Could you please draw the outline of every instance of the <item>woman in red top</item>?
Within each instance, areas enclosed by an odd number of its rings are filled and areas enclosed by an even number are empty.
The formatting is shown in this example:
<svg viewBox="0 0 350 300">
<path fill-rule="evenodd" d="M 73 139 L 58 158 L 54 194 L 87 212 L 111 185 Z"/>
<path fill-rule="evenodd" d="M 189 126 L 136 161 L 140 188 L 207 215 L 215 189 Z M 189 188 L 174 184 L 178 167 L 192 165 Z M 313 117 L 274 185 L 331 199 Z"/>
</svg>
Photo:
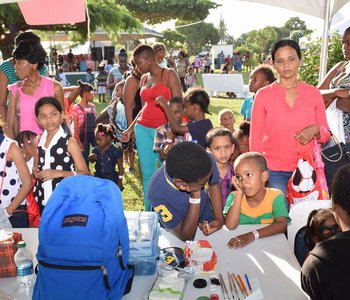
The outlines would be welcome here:
<svg viewBox="0 0 350 300">
<path fill-rule="evenodd" d="M 156 128 L 168 122 L 164 110 L 154 101 L 158 96 L 162 96 L 169 101 L 170 97 L 177 96 L 182 97 L 181 85 L 177 73 L 172 69 L 162 68 L 156 61 L 155 54 L 153 48 L 148 45 L 141 44 L 134 49 L 133 55 L 134 61 L 140 73 L 144 74 L 141 79 L 141 98 L 144 105 L 135 122 L 123 133 L 123 142 L 127 142 L 132 134 L 135 126 L 135 130 L 136 142 L 140 164 L 143 182 L 143 187 L 145 210 L 149 211 L 151 208 L 147 198 L 148 187 L 151 176 L 156 172 L 157 160 L 159 160 L 159 154 L 153 151 L 154 137 Z"/>
<path fill-rule="evenodd" d="M 312 148 L 312 140 L 315 136 L 319 143 L 325 143 L 330 139 L 330 135 L 325 113 L 325 107 L 320 93 L 318 89 L 297 79 L 298 71 L 301 64 L 301 54 L 299 45 L 293 40 L 284 39 L 275 43 L 272 49 L 272 59 L 274 67 L 278 74 L 278 80 L 271 84 L 261 89 L 257 92 L 253 106 L 251 122 L 250 137 L 250 151 L 255 151 L 263 154 L 266 159 L 270 173 L 269 182 L 271 187 L 279 189 L 285 194 L 287 183 L 292 173 L 297 166 L 298 156 L 298 151 L 300 144 L 304 145 L 309 144 Z"/>
</svg>

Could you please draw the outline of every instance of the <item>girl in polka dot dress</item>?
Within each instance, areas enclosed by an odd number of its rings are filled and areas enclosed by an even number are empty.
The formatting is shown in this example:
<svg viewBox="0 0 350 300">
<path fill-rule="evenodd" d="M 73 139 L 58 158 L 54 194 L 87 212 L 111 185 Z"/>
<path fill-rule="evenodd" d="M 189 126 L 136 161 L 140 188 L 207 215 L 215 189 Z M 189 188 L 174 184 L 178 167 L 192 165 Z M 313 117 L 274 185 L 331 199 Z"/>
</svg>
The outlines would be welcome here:
<svg viewBox="0 0 350 300">
<path fill-rule="evenodd" d="M 44 129 L 42 136 L 38 138 L 38 145 L 37 154 L 34 161 L 33 174 L 37 180 L 34 187 L 34 195 L 42 212 L 50 196 L 57 185 L 63 178 L 72 176 L 78 174 L 89 174 L 87 166 L 82 155 L 81 149 L 76 140 L 66 133 L 61 126 L 62 108 L 58 100 L 53 97 L 43 97 L 35 104 L 35 114 L 38 122 Z"/>
<path fill-rule="evenodd" d="M 17 143 L 13 140 L 4 135 L 2 128 L 2 124 L 0 124 L 0 207 L 1 205 L 0 214 L 0 228 L 21 227 L 28 227 L 28 219 L 25 212 L 25 204 L 21 205 L 32 188 L 32 182 L 31 177 L 22 153 Z"/>
</svg>

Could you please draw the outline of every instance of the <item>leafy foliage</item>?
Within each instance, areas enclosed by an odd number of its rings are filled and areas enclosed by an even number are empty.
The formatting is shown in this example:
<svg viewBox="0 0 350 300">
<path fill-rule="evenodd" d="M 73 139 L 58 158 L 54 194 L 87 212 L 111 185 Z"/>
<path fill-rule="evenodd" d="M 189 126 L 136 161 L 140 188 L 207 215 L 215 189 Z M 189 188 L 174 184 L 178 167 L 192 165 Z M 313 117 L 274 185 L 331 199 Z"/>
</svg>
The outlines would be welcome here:
<svg viewBox="0 0 350 300">
<path fill-rule="evenodd" d="M 209 0 L 136 0 L 116 0 L 115 2 L 125 6 L 138 18 L 142 21 L 151 24 L 156 24 L 174 19 L 176 19 L 193 22 L 203 20 L 209 15 L 209 10 L 221 6 Z"/>
<path fill-rule="evenodd" d="M 58 25 L 30 26 L 26 24 L 19 8 L 17 4 L 5 4 L 0 6 L 0 23 L 4 25 L 0 27 L 0 33 L 5 35 L 5 39 L 0 41 L 0 49 L 4 58 L 10 57 L 13 47 L 13 39 L 20 29 L 21 30 L 34 29 L 44 31 L 64 31 L 66 32 L 73 31 L 77 32 L 77 39 L 82 41 L 87 39 L 87 29 L 86 22 L 76 24 Z M 140 30 L 141 24 L 139 20 L 130 14 L 130 13 L 126 7 L 118 4 L 113 0 L 87 0 L 90 19 L 90 28 L 92 33 L 98 28 L 102 28 L 109 34 L 111 38 L 114 38 L 122 31 Z M 9 33 L 5 34 L 8 31 Z"/>
<path fill-rule="evenodd" d="M 312 85 L 318 85 L 318 80 L 320 65 L 320 60 L 321 46 L 322 42 L 320 38 L 319 39 L 312 41 L 310 39 L 306 45 L 307 50 L 303 54 L 303 64 L 300 70 L 300 79 Z M 338 33 L 334 33 L 331 37 L 328 44 L 328 50 L 327 71 L 333 67 L 337 62 L 344 60 L 342 52 L 341 43 L 341 37 Z"/>
<path fill-rule="evenodd" d="M 186 36 L 186 44 L 188 48 L 188 51 L 190 55 L 194 54 L 196 50 L 210 48 L 211 45 L 218 43 L 220 39 L 219 32 L 212 23 L 208 23 L 202 22 L 203 23 L 196 24 L 191 26 L 178 28 L 177 31 Z"/>
</svg>

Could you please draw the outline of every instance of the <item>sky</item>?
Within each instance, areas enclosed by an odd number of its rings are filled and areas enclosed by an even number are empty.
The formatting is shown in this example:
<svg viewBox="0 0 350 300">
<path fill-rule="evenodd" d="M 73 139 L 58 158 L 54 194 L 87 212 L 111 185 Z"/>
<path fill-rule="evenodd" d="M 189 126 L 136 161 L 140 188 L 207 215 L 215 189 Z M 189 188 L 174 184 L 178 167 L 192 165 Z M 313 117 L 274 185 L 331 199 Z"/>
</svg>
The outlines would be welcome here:
<svg viewBox="0 0 350 300">
<path fill-rule="evenodd" d="M 289 18 L 297 16 L 301 19 L 305 21 L 306 25 L 309 29 L 316 31 L 315 36 L 322 36 L 323 22 L 321 19 L 304 14 L 276 7 L 262 4 L 233 0 L 217 0 L 214 2 L 223 5 L 216 9 L 210 10 L 210 14 L 204 22 L 213 23 L 215 27 L 218 27 L 220 16 L 223 18 L 228 30 L 228 34 L 233 36 L 234 38 L 238 38 L 243 33 L 245 33 L 255 29 L 260 29 L 269 26 L 273 26 L 282 27 Z M 350 2 L 342 8 L 342 10 L 334 18 L 333 24 L 337 24 L 342 23 L 343 16 L 350 16 Z M 162 31 L 167 28 L 174 29 L 174 22 L 167 22 L 160 25 L 156 26 L 156 30 Z M 293 1 L 306 1 L 304 0 L 290 0 Z"/>
</svg>

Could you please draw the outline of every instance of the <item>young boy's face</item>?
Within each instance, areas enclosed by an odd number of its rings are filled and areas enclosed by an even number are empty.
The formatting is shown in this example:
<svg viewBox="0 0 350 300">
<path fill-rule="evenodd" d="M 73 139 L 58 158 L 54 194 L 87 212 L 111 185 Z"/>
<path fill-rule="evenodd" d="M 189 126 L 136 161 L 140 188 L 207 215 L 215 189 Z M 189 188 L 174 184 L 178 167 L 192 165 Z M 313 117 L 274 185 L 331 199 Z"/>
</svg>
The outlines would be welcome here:
<svg viewBox="0 0 350 300">
<path fill-rule="evenodd" d="M 243 159 L 235 168 L 235 179 L 236 177 L 238 187 L 243 191 L 247 198 L 251 198 L 263 192 L 265 188 L 265 184 L 268 178 L 268 171 L 261 171 L 259 164 L 255 160 L 251 159 Z"/>
<path fill-rule="evenodd" d="M 212 153 L 217 163 L 223 164 L 227 164 L 230 160 L 232 154 L 234 150 L 234 146 L 231 142 L 230 138 L 227 136 L 218 136 L 214 137 L 212 142 L 209 148 L 211 153 Z"/>
<path fill-rule="evenodd" d="M 190 183 L 186 183 L 183 181 L 179 179 L 174 179 L 174 184 L 179 190 L 188 192 L 189 193 L 201 190 L 204 187 L 208 181 L 210 177 L 212 172 L 210 172 L 207 176 L 201 179 L 200 179 L 196 182 Z"/>
<path fill-rule="evenodd" d="M 184 109 L 183 104 L 175 103 L 173 103 L 169 105 L 169 106 L 171 110 L 174 114 L 177 121 L 180 123 L 182 122 L 182 119 L 184 115 Z"/>
<path fill-rule="evenodd" d="M 230 112 L 226 112 L 222 114 L 220 120 L 220 125 L 226 128 L 231 130 L 233 128 L 235 120 L 234 115 Z"/>
</svg>

